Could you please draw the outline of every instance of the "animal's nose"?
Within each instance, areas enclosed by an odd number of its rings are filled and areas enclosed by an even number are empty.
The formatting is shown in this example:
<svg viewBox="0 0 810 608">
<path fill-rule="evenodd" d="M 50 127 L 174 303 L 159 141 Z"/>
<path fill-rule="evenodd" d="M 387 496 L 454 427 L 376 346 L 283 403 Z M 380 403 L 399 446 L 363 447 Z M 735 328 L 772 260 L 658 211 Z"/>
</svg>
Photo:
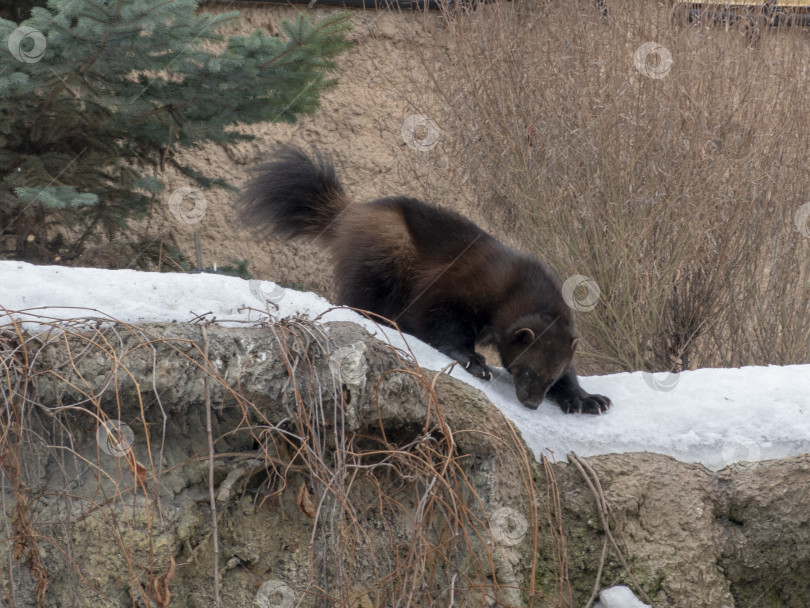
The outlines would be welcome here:
<svg viewBox="0 0 810 608">
<path fill-rule="evenodd" d="M 520 399 L 521 403 L 526 407 L 530 409 L 534 410 L 538 409 L 539 406 L 542 401 L 542 399 L 538 401 L 525 399 Z"/>
<path fill-rule="evenodd" d="M 529 391 L 519 391 L 517 395 L 520 402 L 526 407 L 535 411 L 543 401 L 545 397 L 547 391 L 543 391 L 539 396 L 535 395 L 530 397 Z"/>
</svg>

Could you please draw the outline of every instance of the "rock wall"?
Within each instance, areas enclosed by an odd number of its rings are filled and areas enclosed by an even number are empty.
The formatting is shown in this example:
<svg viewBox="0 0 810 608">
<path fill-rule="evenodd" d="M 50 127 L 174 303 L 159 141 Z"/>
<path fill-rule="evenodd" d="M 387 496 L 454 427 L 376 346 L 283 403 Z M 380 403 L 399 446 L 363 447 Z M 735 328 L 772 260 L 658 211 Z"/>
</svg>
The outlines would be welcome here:
<svg viewBox="0 0 810 608">
<path fill-rule="evenodd" d="M 574 460 L 569 464 L 536 463 L 513 428 L 481 394 L 459 381 L 416 369 L 408 359 L 351 323 L 321 326 L 300 320 L 247 328 L 185 324 L 97 327 L 34 335 L 0 331 L 4 407 L 0 455 L 3 507 L 0 583 L 9 606 L 215 606 L 283 606 L 584 606 L 595 588 L 621 583 L 638 588 L 657 607 L 808 606 L 810 585 L 810 456 L 717 472 L 652 454 L 621 454 Z"/>
<path fill-rule="evenodd" d="M 699 465 L 683 463 L 662 455 L 640 453 L 607 455 L 586 459 L 598 475 L 620 533 L 616 534 L 620 546 L 626 542 L 633 572 L 656 606 L 688 606 L 737 607 L 771 606 L 799 608 L 810 605 L 810 533 L 808 525 L 810 502 L 810 455 L 727 468 L 715 473 Z M 571 577 L 584 598 L 588 580 L 592 582 L 604 538 L 592 494 L 573 464 L 560 464 L 554 469 L 561 493 L 567 497 L 563 502 L 563 514 L 569 546 Z M 607 560 L 602 583 L 634 585 L 613 552 Z"/>
</svg>

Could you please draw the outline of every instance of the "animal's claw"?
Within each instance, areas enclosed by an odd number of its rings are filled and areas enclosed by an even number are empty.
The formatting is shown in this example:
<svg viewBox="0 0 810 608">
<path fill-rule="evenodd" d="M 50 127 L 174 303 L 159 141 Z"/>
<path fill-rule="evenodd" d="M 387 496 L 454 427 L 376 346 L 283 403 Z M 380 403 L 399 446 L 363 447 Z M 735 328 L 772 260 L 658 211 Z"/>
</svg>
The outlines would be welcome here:
<svg viewBox="0 0 810 608">
<path fill-rule="evenodd" d="M 476 352 L 466 358 L 463 364 L 465 370 L 475 376 L 489 381 L 492 377 L 491 371 L 487 365 L 484 357 Z"/>
<path fill-rule="evenodd" d="M 581 396 L 574 396 L 567 400 L 560 403 L 561 409 L 566 413 L 574 413 L 583 414 L 600 415 L 607 412 L 612 405 L 611 400 L 605 396 L 585 393 Z"/>
</svg>

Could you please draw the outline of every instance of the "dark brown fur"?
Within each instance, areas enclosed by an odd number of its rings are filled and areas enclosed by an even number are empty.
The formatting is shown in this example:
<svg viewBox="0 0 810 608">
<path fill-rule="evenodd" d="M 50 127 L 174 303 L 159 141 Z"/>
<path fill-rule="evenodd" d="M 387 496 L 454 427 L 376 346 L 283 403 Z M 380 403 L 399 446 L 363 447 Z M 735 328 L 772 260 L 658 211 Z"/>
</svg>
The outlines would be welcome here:
<svg viewBox="0 0 810 608">
<path fill-rule="evenodd" d="M 382 198 L 365 204 L 351 204 L 338 180 L 331 162 L 320 154 L 311 157 L 297 147 L 287 146 L 277 149 L 274 160 L 257 169 L 258 176 L 248 184 L 242 200 L 247 222 L 254 226 L 269 226 L 276 234 L 288 237 L 323 238 L 333 253 L 340 304 L 371 311 L 396 323 L 402 330 L 416 336 L 461 363 L 470 373 L 489 380 L 491 372 L 475 347 L 489 329 L 505 368 L 513 375 L 518 399 L 529 408 L 536 409 L 546 395 L 555 400 L 565 412 L 603 413 L 610 405 L 609 398 L 586 393 L 579 385 L 572 363 L 577 340 L 572 313 L 562 298 L 559 281 L 538 259 L 505 246 L 460 215 L 409 197 Z"/>
</svg>

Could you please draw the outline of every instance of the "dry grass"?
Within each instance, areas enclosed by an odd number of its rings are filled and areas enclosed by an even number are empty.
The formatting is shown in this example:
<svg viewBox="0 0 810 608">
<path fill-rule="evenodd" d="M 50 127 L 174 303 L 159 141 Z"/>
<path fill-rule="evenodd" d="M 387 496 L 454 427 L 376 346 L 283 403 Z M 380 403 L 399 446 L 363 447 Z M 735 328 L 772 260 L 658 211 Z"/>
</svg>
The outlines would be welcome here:
<svg viewBox="0 0 810 608">
<path fill-rule="evenodd" d="M 676 371 L 684 368 L 808 362 L 810 341 L 810 226 L 801 234 L 795 223 L 796 214 L 810 199 L 810 124 L 806 119 L 810 41 L 807 31 L 763 28 L 755 37 L 744 25 L 688 24 L 668 4 L 636 0 L 608 0 L 609 17 L 605 18 L 591 1 L 561 2 L 518 0 L 484 5 L 468 13 L 447 14 L 445 28 L 446 50 L 442 57 L 421 57 L 443 106 L 441 153 L 450 154 L 458 183 L 468 179 L 475 187 L 474 204 L 506 236 L 550 263 L 564 279 L 578 274 L 592 278 L 602 295 L 594 310 L 578 315 L 587 343 L 584 368 L 592 372 L 639 369 Z M 666 57 L 654 51 L 636 68 L 635 53 L 648 41 L 667 48 L 673 62 L 667 72 Z"/>
<path fill-rule="evenodd" d="M 442 375 L 427 376 L 401 359 L 402 367 L 388 371 L 415 380 L 428 400 L 429 412 L 423 428 L 409 431 L 383 428 L 356 433 L 346 430 L 346 396 L 338 375 L 319 376 L 317 359 L 328 356 L 328 337 L 317 325 L 293 320 L 271 321 L 263 326 L 279 346 L 288 380 L 281 417 L 272 418 L 223 377 L 209 357 L 209 326 L 202 325 L 202 340 L 166 338 L 149 329 L 103 319 L 82 318 L 66 324 L 47 318 L 45 309 L 38 320 L 47 331 L 30 335 L 14 322 L 0 326 L 0 379 L 3 383 L 0 458 L 4 500 L 3 535 L 12 546 L 3 589 L 11 606 L 20 603 L 16 582 L 33 576 L 38 603 L 43 606 L 54 578 L 79 590 L 68 605 L 81 606 L 101 600 L 106 592 L 94 586 L 98 572 L 85 572 L 87 556 L 73 545 L 90 530 L 82 524 L 92 517 L 109 541 L 92 549 L 107 562 L 110 576 L 128 589 L 133 602 L 168 607 L 179 580 L 194 576 L 193 564 L 201 562 L 206 575 L 192 579 L 194 590 L 206 589 L 212 605 L 224 605 L 229 577 L 219 539 L 246 492 L 255 494 L 257 507 L 281 514 L 281 504 L 295 505 L 309 521 L 310 578 L 293 589 L 304 605 L 355 606 L 487 606 L 492 605 L 571 606 L 559 495 L 550 465 L 540 475 L 529 453 L 513 429 L 497 437 L 487 430 L 450 428 L 435 389 Z M 471 477 L 477 455 L 459 451 L 456 437 L 479 434 L 475 443 L 494 445 L 495 459 L 519 476 L 527 530 L 519 561 L 531 571 L 528 587 L 509 575 L 511 547 L 500 544 L 490 496 L 481 496 Z M 205 437 L 184 460 L 167 462 L 167 439 L 178 407 L 157 383 L 172 357 L 182 361 L 185 381 L 198 376 L 204 392 Z M 167 476 L 183 468 L 198 469 L 207 465 L 208 496 L 195 499 L 208 505 L 208 535 L 178 553 L 169 551 L 173 522 L 167 519 Z M 125 420 L 135 431 L 135 444 L 123 445 L 114 467 L 92 442 L 97 426 L 111 419 Z M 538 552 L 552 555 L 558 584 L 544 593 L 534 585 Z M 104 381 L 86 376 L 86 359 L 109 362 Z M 538 528 L 549 527 L 553 546 L 538 548 Z M 245 571 L 258 587 L 273 572 Z M 47 384 L 59 402 L 43 402 L 38 390 Z M 49 460 L 60 474 L 43 474 Z M 230 427 L 222 421 L 227 414 L 236 424 Z M 255 449 L 233 450 L 239 442 Z M 129 382 L 142 388 L 133 394 Z"/>
</svg>

